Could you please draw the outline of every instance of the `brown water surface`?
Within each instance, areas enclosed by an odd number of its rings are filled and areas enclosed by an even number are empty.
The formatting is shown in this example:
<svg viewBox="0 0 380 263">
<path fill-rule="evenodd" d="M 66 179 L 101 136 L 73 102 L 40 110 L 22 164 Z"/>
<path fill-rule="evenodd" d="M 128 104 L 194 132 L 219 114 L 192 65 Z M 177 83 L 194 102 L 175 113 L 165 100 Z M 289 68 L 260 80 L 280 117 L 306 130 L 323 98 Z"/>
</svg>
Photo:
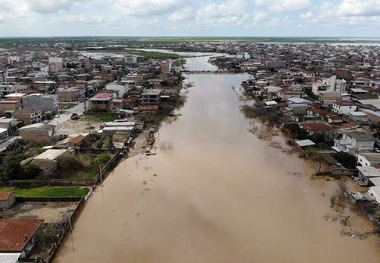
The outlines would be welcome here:
<svg viewBox="0 0 380 263">
<path fill-rule="evenodd" d="M 190 75 L 188 79 L 196 85 L 189 89 L 187 103 L 180 111 L 181 115 L 176 122 L 163 124 L 157 136 L 157 155 L 148 157 L 140 155 L 122 162 L 90 198 L 75 227 L 60 250 L 55 262 L 160 262 L 171 263 L 188 262 L 227 263 L 302 262 L 346 262 L 380 262 L 380 255 L 375 236 L 361 241 L 340 234 L 343 226 L 339 223 L 330 223 L 323 219 L 324 215 L 331 212 L 329 198 L 336 190 L 335 184 L 309 178 L 314 171 L 300 158 L 268 145 L 272 142 L 259 139 L 248 131 L 252 127 L 239 110 L 241 104 L 231 86 L 237 86 L 248 76 L 240 75 Z M 370 229 L 370 224 L 362 219 L 357 225 L 363 229 Z M 277 135 L 273 140 L 282 143 L 283 139 Z"/>
</svg>

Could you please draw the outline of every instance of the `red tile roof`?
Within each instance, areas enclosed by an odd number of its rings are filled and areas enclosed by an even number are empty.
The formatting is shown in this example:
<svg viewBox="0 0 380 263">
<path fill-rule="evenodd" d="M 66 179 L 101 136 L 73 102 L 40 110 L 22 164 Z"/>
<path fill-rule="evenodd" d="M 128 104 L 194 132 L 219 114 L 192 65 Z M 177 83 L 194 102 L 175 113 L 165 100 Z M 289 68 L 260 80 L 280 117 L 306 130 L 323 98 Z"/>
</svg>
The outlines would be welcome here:
<svg viewBox="0 0 380 263">
<path fill-rule="evenodd" d="M 80 142 L 85 138 L 87 137 L 83 135 L 78 135 L 78 136 L 70 138 L 68 141 L 70 143 L 76 144 Z"/>
<path fill-rule="evenodd" d="M 314 112 L 319 114 L 323 116 L 328 114 L 331 112 L 318 108 L 309 108 L 308 111 Z"/>
<path fill-rule="evenodd" d="M 124 97 L 123 102 L 128 103 L 132 103 L 137 101 L 137 98 L 133 97 L 134 98 L 127 98 L 127 99 L 125 98 Z"/>
<path fill-rule="evenodd" d="M 37 219 L 0 219 L 0 253 L 15 252 L 22 252 L 32 238 L 34 234 L 45 220 Z"/>
<path fill-rule="evenodd" d="M 94 96 L 92 97 L 95 98 L 109 98 L 113 97 L 113 94 L 111 93 L 99 93 Z"/>
<path fill-rule="evenodd" d="M 311 123 L 309 124 L 301 124 L 304 128 L 310 131 L 327 131 L 332 130 L 332 128 L 331 126 L 326 124 Z"/>
<path fill-rule="evenodd" d="M 13 192 L 0 192 L 0 200 L 3 201 L 4 201 L 8 200 Z"/>
</svg>

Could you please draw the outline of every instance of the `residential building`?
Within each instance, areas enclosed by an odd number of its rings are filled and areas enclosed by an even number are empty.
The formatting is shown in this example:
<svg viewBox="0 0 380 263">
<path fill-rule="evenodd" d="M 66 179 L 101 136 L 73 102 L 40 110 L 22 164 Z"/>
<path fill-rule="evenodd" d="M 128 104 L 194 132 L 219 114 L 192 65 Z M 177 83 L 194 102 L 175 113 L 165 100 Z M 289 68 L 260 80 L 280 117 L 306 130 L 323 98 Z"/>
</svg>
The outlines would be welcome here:
<svg viewBox="0 0 380 263">
<path fill-rule="evenodd" d="M 57 57 L 49 57 L 49 71 L 52 72 L 59 72 L 63 71 L 63 58 Z"/>
<path fill-rule="evenodd" d="M 357 106 L 355 104 L 351 103 L 338 102 L 334 102 L 332 106 L 332 112 L 337 113 L 335 114 L 345 115 L 349 115 L 350 112 L 354 112 L 357 110 Z"/>
<path fill-rule="evenodd" d="M 374 178 L 380 178 L 380 170 L 375 168 L 376 167 L 362 166 L 358 166 L 356 167 L 358 170 L 358 175 L 357 179 L 360 185 L 363 186 L 369 186 L 370 184 L 370 180 Z"/>
<path fill-rule="evenodd" d="M 161 90 L 157 89 L 145 89 L 141 95 L 141 104 L 144 105 L 160 105 L 161 101 Z"/>
<path fill-rule="evenodd" d="M 349 132 L 345 131 L 347 132 L 342 132 L 342 138 L 340 139 L 335 139 L 334 141 L 334 145 L 333 149 L 339 152 L 341 151 L 346 152 L 355 152 L 367 150 L 372 151 L 374 147 L 375 139 L 371 134 L 365 132 L 359 131 L 353 131 Z"/>
<path fill-rule="evenodd" d="M 24 258 L 28 256 L 32 253 L 35 246 L 35 234 L 41 225 L 45 221 L 40 219 L 0 219 L 0 253 L 20 253 L 20 258 Z"/>
<path fill-rule="evenodd" d="M 23 97 L 23 107 L 24 109 L 28 109 L 39 110 L 44 112 L 49 111 L 56 112 L 58 109 L 59 104 L 58 97 L 59 96 L 55 95 L 32 94 Z"/>
<path fill-rule="evenodd" d="M 42 119 L 42 115 L 40 110 L 28 109 L 19 109 L 14 112 L 13 113 L 13 117 L 19 120 L 19 121 L 23 121 L 25 125 L 27 125 L 40 122 Z"/>
<path fill-rule="evenodd" d="M 341 93 L 346 92 L 346 80 L 342 79 L 337 79 L 337 75 L 334 75 L 329 78 L 322 78 L 324 79 L 318 78 L 313 78 L 312 83 L 312 92 L 316 95 L 317 95 L 323 92 L 337 92 Z"/>
<path fill-rule="evenodd" d="M 368 122 L 369 120 L 368 116 L 364 112 L 360 111 L 356 112 L 350 112 L 348 116 L 350 119 L 358 123 L 364 122 Z"/>
<path fill-rule="evenodd" d="M 23 140 L 29 140 L 39 142 L 50 142 L 54 139 L 55 131 L 55 125 L 39 123 L 35 123 L 35 124 L 28 125 L 23 127 L 19 129 L 20 133 L 20 137 L 21 136 Z"/>
<path fill-rule="evenodd" d="M 357 161 L 360 166 L 363 166 L 374 167 L 378 165 L 380 165 L 380 153 L 358 153 L 357 156 Z"/>
<path fill-rule="evenodd" d="M 14 192 L 0 192 L 0 210 L 7 210 L 13 206 L 14 205 L 16 201 L 16 197 Z"/>
<path fill-rule="evenodd" d="M 80 100 L 85 98 L 85 91 L 84 89 L 82 90 L 74 88 L 68 88 L 66 89 L 60 89 L 55 93 L 58 97 L 58 101 L 61 102 L 76 102 Z"/>
<path fill-rule="evenodd" d="M 124 94 L 126 94 L 129 90 L 129 89 L 128 85 L 123 85 L 116 83 L 111 83 L 107 84 L 105 89 L 106 89 L 107 92 L 115 91 L 117 94 L 117 98 L 123 98 Z"/>
<path fill-rule="evenodd" d="M 21 106 L 21 102 L 17 100 L 0 100 L 0 113 L 7 112 L 13 112 L 20 108 Z"/>
<path fill-rule="evenodd" d="M 304 124 L 300 124 L 301 128 L 305 128 L 309 135 L 322 134 L 326 134 L 332 131 L 332 127 L 330 125 L 322 123 L 302 123 Z"/>
<path fill-rule="evenodd" d="M 11 118 L 7 118 L 4 117 L 0 118 L 0 128 L 2 129 L 6 129 L 7 131 L 7 137 L 11 136 L 11 135 L 17 131 L 17 127 L 16 127 L 18 123 L 17 119 Z"/>
<path fill-rule="evenodd" d="M 162 61 L 161 64 L 161 73 L 169 73 L 171 72 L 172 62 L 171 60 L 166 60 L 168 61 Z"/>
<path fill-rule="evenodd" d="M 111 108 L 111 101 L 116 98 L 116 94 L 114 93 L 98 93 L 89 100 L 90 104 L 90 107 L 96 107 L 109 111 Z"/>
</svg>

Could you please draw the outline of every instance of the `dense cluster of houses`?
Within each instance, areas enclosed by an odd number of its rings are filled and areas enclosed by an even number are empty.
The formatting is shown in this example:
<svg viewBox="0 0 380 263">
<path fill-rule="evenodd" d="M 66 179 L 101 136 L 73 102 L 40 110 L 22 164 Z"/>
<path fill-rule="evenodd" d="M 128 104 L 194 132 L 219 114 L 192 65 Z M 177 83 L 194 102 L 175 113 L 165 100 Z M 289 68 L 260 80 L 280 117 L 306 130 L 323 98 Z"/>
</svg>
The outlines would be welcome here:
<svg viewBox="0 0 380 263">
<path fill-rule="evenodd" d="M 98 152 L 112 148 L 113 152 L 127 149 L 136 133 L 141 132 L 157 114 L 167 114 L 174 109 L 182 84 L 180 68 L 176 67 L 171 59 L 161 58 L 155 59 L 132 55 L 118 55 L 79 51 L 64 45 L 54 45 L 53 51 L 0 51 L 0 154 L 7 154 L 7 142 L 17 137 L 25 141 L 33 141 L 44 147 L 42 152 L 21 161 L 20 165 L 33 165 L 38 167 L 42 176 L 47 176 L 56 173 L 61 160 L 66 156 L 74 156 L 83 149 L 93 148 Z M 8 260 L 5 262 L 15 262 L 30 255 L 35 243 L 34 237 L 44 220 L 24 219 L 0 219 L 0 260 Z M 84 110 L 77 115 L 105 114 L 112 113 L 118 115 L 116 120 L 103 123 L 99 129 L 90 130 L 86 133 L 74 133 L 67 136 L 57 135 L 59 120 L 53 117 L 62 113 L 62 105 L 79 105 L 84 103 Z M 16 201 L 15 192 L 0 192 L 0 210 L 10 210 Z M 0 166 L 4 167 L 4 163 L 0 161 Z"/>
<path fill-rule="evenodd" d="M 296 141 L 300 147 L 315 146 L 318 150 L 318 142 L 314 141 L 325 137 L 328 145 L 323 146 L 324 152 L 330 152 L 332 157 L 335 153 L 342 152 L 348 153 L 357 158 L 356 170 L 353 174 L 356 182 L 361 185 L 369 187 L 367 195 L 370 200 L 380 203 L 380 111 L 380 47 L 374 46 L 309 44 L 241 44 L 242 49 L 248 56 L 230 56 L 215 58 L 221 66 L 226 69 L 250 73 L 250 78 L 242 83 L 246 93 L 254 97 L 257 102 L 257 106 L 267 111 L 269 115 L 281 116 L 276 124 L 283 126 L 290 123 L 297 126 L 304 131 L 301 140 Z M 376 217 L 380 219 L 379 210 Z"/>
</svg>

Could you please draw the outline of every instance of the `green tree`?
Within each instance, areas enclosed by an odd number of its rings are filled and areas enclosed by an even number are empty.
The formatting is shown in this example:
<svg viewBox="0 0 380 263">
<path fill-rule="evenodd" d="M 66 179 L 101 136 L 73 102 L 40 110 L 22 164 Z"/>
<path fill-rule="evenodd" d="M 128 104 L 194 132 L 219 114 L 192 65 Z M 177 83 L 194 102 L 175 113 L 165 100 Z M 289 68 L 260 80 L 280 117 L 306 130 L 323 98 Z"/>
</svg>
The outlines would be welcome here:
<svg viewBox="0 0 380 263">
<path fill-rule="evenodd" d="M 357 158 L 354 156 L 348 153 L 344 152 L 340 152 L 333 154 L 333 157 L 340 163 L 345 167 L 349 169 L 354 169 L 356 168 Z"/>
</svg>

